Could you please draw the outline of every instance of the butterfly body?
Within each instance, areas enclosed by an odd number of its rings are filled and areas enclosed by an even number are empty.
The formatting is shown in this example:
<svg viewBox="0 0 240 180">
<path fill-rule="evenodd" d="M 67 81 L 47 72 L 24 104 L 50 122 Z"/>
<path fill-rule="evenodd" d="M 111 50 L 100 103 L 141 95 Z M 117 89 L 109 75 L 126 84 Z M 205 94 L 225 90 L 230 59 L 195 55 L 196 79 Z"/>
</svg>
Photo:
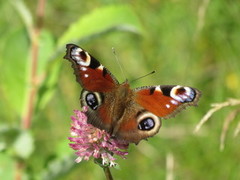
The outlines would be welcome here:
<svg viewBox="0 0 240 180">
<path fill-rule="evenodd" d="M 164 118 L 169 118 L 173 116 L 178 112 L 187 106 L 196 104 L 200 96 L 200 92 L 194 88 L 175 85 L 148 86 L 132 89 L 127 81 L 121 84 L 117 80 L 110 72 L 93 57 L 81 48 L 73 44 L 67 44 L 67 52 L 64 58 L 69 60 L 71 62 L 74 69 L 77 80 L 83 88 L 81 95 L 81 105 L 89 107 L 86 113 L 88 117 L 88 122 L 97 127 L 105 130 L 111 134 L 111 136 L 127 142 L 138 143 L 140 140 L 145 139 L 154 135 L 158 132 L 161 126 L 161 120 L 157 117 Z"/>
</svg>

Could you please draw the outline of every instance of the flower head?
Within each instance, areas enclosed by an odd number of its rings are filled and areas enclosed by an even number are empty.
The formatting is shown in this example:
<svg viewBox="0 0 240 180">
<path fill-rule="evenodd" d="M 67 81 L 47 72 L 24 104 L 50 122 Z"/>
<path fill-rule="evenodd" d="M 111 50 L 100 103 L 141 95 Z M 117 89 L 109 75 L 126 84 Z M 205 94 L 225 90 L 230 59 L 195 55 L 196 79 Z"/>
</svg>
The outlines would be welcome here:
<svg viewBox="0 0 240 180">
<path fill-rule="evenodd" d="M 116 160 L 113 156 L 113 155 L 117 155 L 123 158 L 129 153 L 126 151 L 128 147 L 128 143 L 125 143 L 113 138 L 105 131 L 97 128 L 92 125 L 87 123 L 87 117 L 85 114 L 86 110 L 85 106 L 83 110 L 83 111 L 76 110 L 74 111 L 75 115 L 71 117 L 72 121 L 71 128 L 71 136 L 73 137 L 69 137 L 69 139 L 72 143 L 69 144 L 71 148 L 77 151 L 76 154 L 78 157 L 76 160 L 77 164 L 83 160 L 89 160 L 90 157 L 94 157 L 96 159 L 102 159 L 102 165 L 107 166 L 114 166 L 116 165 L 115 160 Z"/>
</svg>

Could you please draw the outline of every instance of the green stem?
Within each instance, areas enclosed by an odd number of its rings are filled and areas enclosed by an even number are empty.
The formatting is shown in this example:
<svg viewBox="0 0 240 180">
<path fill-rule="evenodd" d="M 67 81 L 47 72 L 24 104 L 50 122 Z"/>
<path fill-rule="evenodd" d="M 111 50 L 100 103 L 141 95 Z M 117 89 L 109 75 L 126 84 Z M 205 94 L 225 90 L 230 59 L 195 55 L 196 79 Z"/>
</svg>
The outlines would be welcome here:
<svg viewBox="0 0 240 180">
<path fill-rule="evenodd" d="M 30 77 L 30 88 L 28 94 L 26 106 L 26 111 L 23 115 L 22 120 L 22 128 L 25 129 L 29 129 L 31 126 L 32 117 L 33 117 L 35 98 L 36 100 L 37 91 L 39 84 L 37 74 L 38 57 L 39 53 L 39 38 L 43 25 L 43 21 L 45 5 L 46 0 L 38 0 L 37 10 L 36 15 L 36 24 L 32 31 L 30 35 L 31 37 L 31 58 Z"/>
<path fill-rule="evenodd" d="M 103 167 L 104 172 L 107 180 L 113 180 L 113 178 L 110 170 L 109 167 Z"/>
<path fill-rule="evenodd" d="M 38 3 L 36 11 L 36 23 L 34 27 L 32 27 L 32 31 L 29 35 L 31 40 L 31 56 L 30 77 L 30 87 L 27 99 L 26 105 L 26 109 L 23 115 L 22 114 L 21 125 L 22 129 L 26 129 L 27 130 L 31 128 L 32 119 L 34 111 L 34 105 L 37 93 L 37 91 L 39 84 L 37 74 L 38 59 L 39 51 L 39 38 L 43 25 L 43 21 L 45 6 L 46 0 L 38 0 Z M 16 171 L 15 180 L 20 180 L 24 179 L 23 177 L 23 173 L 26 166 L 25 162 L 21 161 L 22 160 L 17 160 L 16 165 Z"/>
<path fill-rule="evenodd" d="M 96 158 L 95 157 L 94 162 L 100 166 L 103 170 L 107 180 L 113 180 L 113 179 L 110 169 L 108 165 L 103 165 L 103 159 L 101 158 Z"/>
</svg>

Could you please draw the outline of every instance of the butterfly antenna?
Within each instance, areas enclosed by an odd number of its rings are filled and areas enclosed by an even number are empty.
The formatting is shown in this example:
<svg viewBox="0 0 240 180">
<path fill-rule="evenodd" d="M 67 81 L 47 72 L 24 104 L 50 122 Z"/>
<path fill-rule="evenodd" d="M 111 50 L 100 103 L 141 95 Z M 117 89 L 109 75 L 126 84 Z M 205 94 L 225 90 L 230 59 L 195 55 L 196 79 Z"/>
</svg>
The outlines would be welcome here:
<svg viewBox="0 0 240 180">
<path fill-rule="evenodd" d="M 154 74 L 156 71 L 154 69 L 153 71 L 145 75 L 138 77 L 138 78 L 131 81 L 132 82 L 136 81 L 147 76 Z"/>
<path fill-rule="evenodd" d="M 120 68 L 122 75 L 125 79 L 127 79 L 123 70 L 124 67 L 123 66 L 120 62 L 117 55 L 114 47 L 112 47 L 112 50 L 115 57 L 116 62 L 117 60 L 118 65 Z"/>
</svg>

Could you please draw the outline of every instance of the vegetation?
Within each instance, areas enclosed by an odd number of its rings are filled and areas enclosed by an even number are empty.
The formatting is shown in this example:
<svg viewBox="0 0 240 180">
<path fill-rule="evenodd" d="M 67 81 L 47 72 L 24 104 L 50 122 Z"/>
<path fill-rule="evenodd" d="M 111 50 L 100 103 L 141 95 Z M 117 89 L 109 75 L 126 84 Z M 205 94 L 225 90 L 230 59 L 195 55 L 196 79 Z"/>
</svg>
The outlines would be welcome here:
<svg viewBox="0 0 240 180">
<path fill-rule="evenodd" d="M 188 108 L 172 119 L 164 120 L 162 127 L 157 135 L 147 141 L 143 141 L 137 146 L 131 145 L 127 159 L 119 159 L 119 169 L 110 168 L 114 179 L 177 179 L 192 180 L 203 179 L 207 180 L 218 179 L 240 179 L 240 156 L 239 125 L 240 69 L 240 53 L 239 49 L 240 39 L 240 1 L 210 0 L 181 1 L 153 0 L 139 1 L 101 0 L 85 1 L 71 0 L 67 1 L 23 0 L 0 1 L 0 100 L 0 177 L 7 180 L 12 179 L 18 180 L 29 179 L 105 179 L 103 171 L 92 161 L 84 161 L 78 164 L 74 162 L 75 156 L 73 150 L 68 146 L 71 118 L 74 109 L 80 109 L 79 102 L 79 96 L 81 88 L 76 82 L 69 62 L 63 59 L 66 43 L 75 43 L 82 47 L 92 54 L 116 76 L 120 82 L 126 81 L 124 75 L 131 81 L 154 70 L 156 73 L 131 83 L 131 87 L 162 84 L 177 84 L 195 87 L 202 91 L 202 96 L 197 108 Z M 211 108 L 211 103 L 220 103 L 214 114 L 209 113 L 210 119 L 194 134 L 194 129 L 201 119 Z M 112 51 L 112 47 L 116 49 L 117 56 L 123 66 L 124 77 L 119 69 Z"/>
</svg>

